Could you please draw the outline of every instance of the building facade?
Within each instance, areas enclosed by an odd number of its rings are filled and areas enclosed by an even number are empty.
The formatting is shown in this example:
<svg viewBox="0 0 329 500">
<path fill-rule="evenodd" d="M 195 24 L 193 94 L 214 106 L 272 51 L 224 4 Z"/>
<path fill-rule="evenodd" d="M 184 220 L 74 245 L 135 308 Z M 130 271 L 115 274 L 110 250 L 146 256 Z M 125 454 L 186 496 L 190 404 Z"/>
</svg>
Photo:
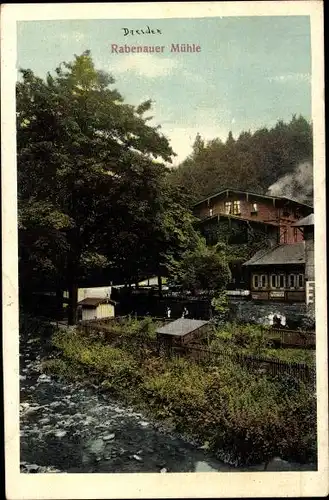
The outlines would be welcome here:
<svg viewBox="0 0 329 500">
<path fill-rule="evenodd" d="M 258 252 L 243 265 L 249 270 L 249 284 L 252 300 L 266 300 L 296 302 L 305 302 L 305 241 L 297 243 L 279 245 L 269 250 Z"/>
<path fill-rule="evenodd" d="M 78 302 L 78 315 L 80 320 L 85 321 L 106 318 L 111 318 L 115 316 L 115 302 L 109 299 L 89 297 L 82 300 Z"/>
<path fill-rule="evenodd" d="M 253 228 L 264 232 L 276 244 L 286 244 L 297 243 L 303 241 L 303 237 L 298 228 L 293 226 L 295 222 L 311 214 L 313 210 L 311 206 L 283 197 L 274 197 L 236 190 L 227 189 L 200 201 L 194 205 L 193 213 L 200 221 L 199 226 L 202 233 L 209 233 L 209 229 L 221 224 L 225 221 L 232 227 L 239 227 L 247 233 L 249 228 Z"/>
<path fill-rule="evenodd" d="M 315 263 L 314 240 L 314 215 L 312 214 L 293 224 L 301 233 L 305 242 L 305 281 L 306 303 L 308 310 L 309 314 L 315 315 Z"/>
</svg>

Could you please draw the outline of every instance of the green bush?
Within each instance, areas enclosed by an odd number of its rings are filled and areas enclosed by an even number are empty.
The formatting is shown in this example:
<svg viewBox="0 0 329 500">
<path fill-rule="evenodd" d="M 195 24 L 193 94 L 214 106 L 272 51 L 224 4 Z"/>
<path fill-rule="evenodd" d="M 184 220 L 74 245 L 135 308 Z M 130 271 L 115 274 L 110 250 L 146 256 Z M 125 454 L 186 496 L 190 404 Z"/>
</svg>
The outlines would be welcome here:
<svg viewBox="0 0 329 500">
<path fill-rule="evenodd" d="M 86 338 L 80 336 L 78 332 L 59 332 L 54 336 L 53 341 L 54 346 L 62 350 L 64 359 L 68 359 L 80 364 L 89 370 L 92 374 L 106 378 L 109 384 L 115 391 L 120 392 L 123 388 L 135 385 L 139 380 L 138 364 L 134 358 L 125 351 L 105 345 L 99 342 L 90 343 Z"/>
</svg>

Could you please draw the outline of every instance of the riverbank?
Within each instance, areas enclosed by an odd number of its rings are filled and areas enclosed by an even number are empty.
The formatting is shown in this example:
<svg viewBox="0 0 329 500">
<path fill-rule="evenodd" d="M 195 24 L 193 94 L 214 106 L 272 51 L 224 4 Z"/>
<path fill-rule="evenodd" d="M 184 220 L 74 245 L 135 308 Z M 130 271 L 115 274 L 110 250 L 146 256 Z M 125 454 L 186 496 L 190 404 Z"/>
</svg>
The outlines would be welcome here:
<svg viewBox="0 0 329 500">
<path fill-rule="evenodd" d="M 65 332 L 57 332 L 53 338 L 53 343 L 57 350 L 57 357 L 43 362 L 42 369 L 53 376 L 87 385 L 91 384 L 99 390 L 140 410 L 159 426 L 183 436 L 214 454 L 217 458 L 235 466 L 255 466 L 269 462 L 275 457 L 304 464 L 316 463 L 316 398 L 310 387 L 290 377 L 272 378 L 250 374 L 233 362 L 220 366 L 200 366 L 185 360 L 165 360 L 152 357 L 142 342 L 132 350 L 110 346 L 95 336 L 91 337 L 73 330 Z M 308 470 L 315 469 L 313 465 Z"/>
</svg>

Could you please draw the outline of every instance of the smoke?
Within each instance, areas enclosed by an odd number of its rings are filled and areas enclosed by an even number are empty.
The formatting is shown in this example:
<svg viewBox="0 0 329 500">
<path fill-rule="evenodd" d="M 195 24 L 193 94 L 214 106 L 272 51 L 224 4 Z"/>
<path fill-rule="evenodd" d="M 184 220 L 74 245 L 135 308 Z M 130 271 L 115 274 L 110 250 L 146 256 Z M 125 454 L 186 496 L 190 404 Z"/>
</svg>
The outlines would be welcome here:
<svg viewBox="0 0 329 500">
<path fill-rule="evenodd" d="M 292 173 L 287 174 L 279 179 L 268 188 L 268 194 L 272 196 L 280 196 L 289 198 L 302 203 L 313 204 L 313 165 L 309 162 L 304 162 L 299 164 Z"/>
</svg>

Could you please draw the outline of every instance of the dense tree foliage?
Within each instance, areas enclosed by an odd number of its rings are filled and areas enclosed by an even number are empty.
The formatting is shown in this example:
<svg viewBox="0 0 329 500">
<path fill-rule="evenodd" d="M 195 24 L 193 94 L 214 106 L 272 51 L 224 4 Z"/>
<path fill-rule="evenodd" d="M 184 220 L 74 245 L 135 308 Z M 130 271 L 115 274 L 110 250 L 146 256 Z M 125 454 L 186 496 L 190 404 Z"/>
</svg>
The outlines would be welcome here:
<svg viewBox="0 0 329 500">
<path fill-rule="evenodd" d="M 205 143 L 200 135 L 197 135 L 193 148 L 192 154 L 170 173 L 170 181 L 174 186 L 178 186 L 189 198 L 191 204 L 213 193 L 229 187 L 234 189 L 247 190 L 265 194 L 270 186 L 283 176 L 293 172 L 300 163 L 307 161 L 312 163 L 313 154 L 312 127 L 310 123 L 301 116 L 293 116 L 289 124 L 279 121 L 272 129 L 262 128 L 253 133 L 243 131 L 235 141 L 230 131 L 226 143 L 217 138 Z"/>
<path fill-rule="evenodd" d="M 171 270 L 171 281 L 194 294 L 198 292 L 219 292 L 225 289 L 231 277 L 230 271 L 226 256 L 226 248 L 224 244 L 220 243 L 213 246 L 207 246 L 204 240 L 200 239 L 198 243 L 194 249 L 185 252 L 181 260 L 175 263 Z"/>
<path fill-rule="evenodd" d="M 90 53 L 87 51 L 70 63 L 64 63 L 44 80 L 34 75 L 31 70 L 21 70 L 21 79 L 17 85 L 18 204 L 19 214 L 20 269 L 21 287 L 64 290 L 70 290 L 69 322 L 75 321 L 78 282 L 96 269 L 107 269 L 128 282 L 149 272 L 161 272 L 170 258 L 177 258 L 193 234 L 192 217 L 181 205 L 175 188 L 167 186 L 165 162 L 170 162 L 173 153 L 167 140 L 156 127 L 148 126 L 149 117 L 144 115 L 151 109 L 151 101 L 146 101 L 136 107 L 125 103 L 120 93 L 113 87 L 114 81 L 111 76 L 95 69 Z"/>
</svg>

